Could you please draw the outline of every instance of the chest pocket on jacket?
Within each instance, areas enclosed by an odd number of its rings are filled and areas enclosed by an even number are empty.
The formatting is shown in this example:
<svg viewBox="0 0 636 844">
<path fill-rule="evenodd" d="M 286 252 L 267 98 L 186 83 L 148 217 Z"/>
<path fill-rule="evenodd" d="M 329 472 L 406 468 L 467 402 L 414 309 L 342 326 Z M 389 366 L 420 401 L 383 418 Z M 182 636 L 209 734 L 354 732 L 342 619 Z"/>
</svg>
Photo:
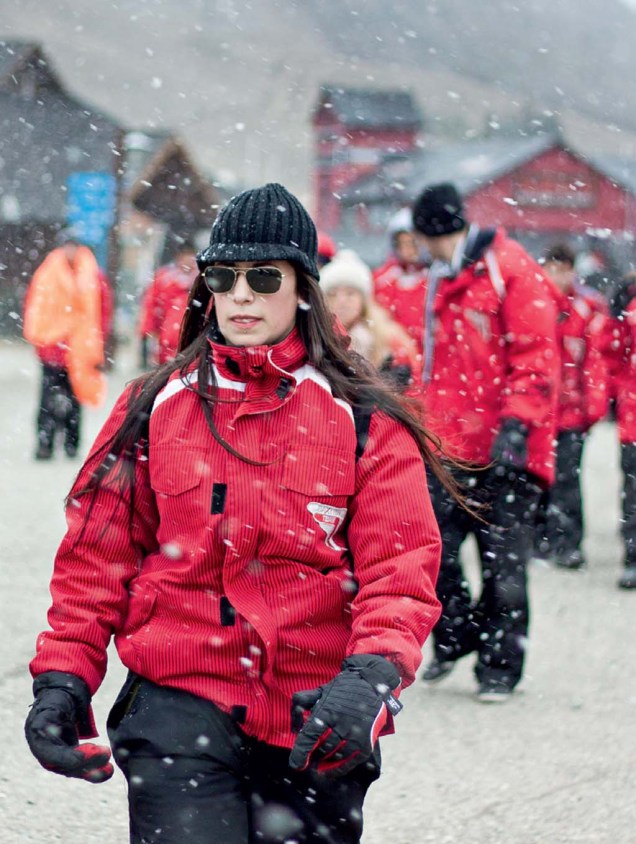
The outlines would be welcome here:
<svg viewBox="0 0 636 844">
<path fill-rule="evenodd" d="M 294 448 L 286 455 L 283 471 L 282 487 L 299 494 L 296 498 L 298 524 L 303 525 L 310 535 L 320 537 L 319 545 L 330 559 L 334 551 L 339 553 L 344 550 L 335 538 L 346 522 L 348 499 L 355 492 L 355 455 L 353 451 L 349 452 L 321 447 Z M 303 554 L 294 535 L 294 547 L 290 552 L 299 560 L 303 561 Z M 312 542 L 306 548 L 313 565 L 316 563 L 316 545 Z"/>
<path fill-rule="evenodd" d="M 218 479 L 213 477 L 213 470 L 208 461 L 209 457 L 203 449 L 195 450 L 169 446 L 159 446 L 150 452 L 149 466 L 151 485 L 154 491 L 162 523 L 168 519 L 176 524 L 185 524 L 189 518 L 198 517 L 198 523 L 204 523 L 210 510 L 210 499 L 213 482 Z"/>
<path fill-rule="evenodd" d="M 155 493 L 169 495 L 178 495 L 191 489 L 200 484 L 203 475 L 210 471 L 206 464 L 203 450 L 198 453 L 189 449 L 167 446 L 161 446 L 151 450 L 149 464 L 151 485 Z"/>
<path fill-rule="evenodd" d="M 349 497 L 355 492 L 355 454 L 319 446 L 294 448 L 287 453 L 284 464 L 282 486 L 310 497 Z"/>
</svg>

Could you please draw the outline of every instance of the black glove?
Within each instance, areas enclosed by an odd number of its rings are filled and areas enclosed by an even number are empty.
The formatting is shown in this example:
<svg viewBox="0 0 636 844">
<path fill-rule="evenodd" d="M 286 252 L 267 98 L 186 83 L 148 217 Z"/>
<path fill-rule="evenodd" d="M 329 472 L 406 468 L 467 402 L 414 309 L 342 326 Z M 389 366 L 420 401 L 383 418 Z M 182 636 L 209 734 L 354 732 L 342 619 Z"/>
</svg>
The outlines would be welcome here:
<svg viewBox="0 0 636 844">
<path fill-rule="evenodd" d="M 85 682 L 75 675 L 61 672 L 46 672 L 35 679 L 33 688 L 35 699 L 25 723 L 25 734 L 30 750 L 41 765 L 46 769 L 65 776 L 83 779 L 93 783 L 98 783 L 108 780 L 115 770 L 109 760 L 111 755 L 110 748 L 89 743 L 79 744 L 78 727 L 84 732 L 90 729 L 88 710 L 90 702 L 90 692 Z"/>
<path fill-rule="evenodd" d="M 528 456 L 527 440 L 528 436 L 528 427 L 518 419 L 510 417 L 502 421 L 501 428 L 494 441 L 491 451 L 491 458 L 501 467 L 506 469 L 521 470 L 526 468 Z"/>
<path fill-rule="evenodd" d="M 391 387 L 391 388 L 403 393 L 412 381 L 412 372 L 411 367 L 407 364 L 394 365 L 392 355 L 380 366 L 379 371 L 383 378 Z"/>
<path fill-rule="evenodd" d="M 610 299 L 610 314 L 616 319 L 623 317 L 632 300 L 636 297 L 636 279 L 628 275 L 621 280 L 616 288 L 613 292 Z"/>
<path fill-rule="evenodd" d="M 355 655 L 344 660 L 341 672 L 330 682 L 314 690 L 298 692 L 292 697 L 292 728 L 298 735 L 289 759 L 290 768 L 302 770 L 312 767 L 319 772 L 339 776 L 347 773 L 370 757 L 379 734 L 386 723 L 389 712 L 395 716 L 403 707 L 392 694 L 400 685 L 400 676 L 395 666 L 381 655 Z M 311 711 L 306 721 L 304 715 L 306 709 Z"/>
</svg>

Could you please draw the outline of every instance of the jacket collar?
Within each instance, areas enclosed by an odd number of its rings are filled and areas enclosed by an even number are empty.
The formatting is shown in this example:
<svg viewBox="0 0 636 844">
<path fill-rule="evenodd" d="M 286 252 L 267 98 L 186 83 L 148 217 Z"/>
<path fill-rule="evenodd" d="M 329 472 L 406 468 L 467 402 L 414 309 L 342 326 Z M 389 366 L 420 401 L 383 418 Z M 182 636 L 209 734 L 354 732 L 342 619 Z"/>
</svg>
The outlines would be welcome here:
<svg viewBox="0 0 636 844">
<path fill-rule="evenodd" d="M 485 251 L 492 245 L 497 233 L 496 229 L 482 229 L 473 223 L 468 229 L 465 236 L 458 241 L 450 262 L 436 261 L 433 266 L 436 274 L 439 278 L 455 279 L 464 269 L 472 265 L 481 259 Z"/>
<path fill-rule="evenodd" d="M 220 374 L 230 380 L 243 382 L 258 381 L 263 382 L 262 387 L 267 388 L 265 383 L 271 379 L 274 390 L 281 377 L 290 377 L 290 373 L 302 366 L 307 361 L 307 351 L 295 327 L 288 336 L 275 345 L 265 345 L 250 347 L 239 347 L 226 345 L 217 330 L 209 339 L 214 365 Z"/>
</svg>

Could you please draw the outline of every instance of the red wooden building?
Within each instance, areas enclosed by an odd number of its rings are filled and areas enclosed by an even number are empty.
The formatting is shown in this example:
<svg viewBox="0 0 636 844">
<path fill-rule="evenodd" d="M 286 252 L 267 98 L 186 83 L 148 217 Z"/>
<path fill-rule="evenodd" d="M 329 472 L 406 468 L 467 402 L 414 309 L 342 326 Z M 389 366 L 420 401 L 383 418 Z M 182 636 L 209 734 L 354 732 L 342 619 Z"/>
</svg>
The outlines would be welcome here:
<svg viewBox="0 0 636 844">
<path fill-rule="evenodd" d="M 401 160 L 388 161 L 365 176 L 347 185 L 340 198 L 341 210 L 339 228 L 331 233 L 345 245 L 358 249 L 371 264 L 382 262 L 389 247 L 387 232 L 390 220 L 401 207 L 409 206 L 426 184 L 445 181 L 454 182 L 464 197 L 467 217 L 478 224 L 503 226 L 537 256 L 551 242 L 566 239 L 581 250 L 601 252 L 609 265 L 624 266 L 633 258 L 636 230 L 636 162 L 587 157 L 576 151 L 557 133 L 529 136 L 497 137 L 446 145 L 435 150 L 421 150 Z"/>
<path fill-rule="evenodd" d="M 384 162 L 415 151 L 422 120 L 413 97 L 407 92 L 399 90 L 385 90 L 348 89 L 332 86 L 323 86 L 312 119 L 315 143 L 314 195 L 314 218 L 321 229 L 336 231 L 340 226 L 340 197 L 347 186 L 365 176 L 374 173 Z"/>
</svg>

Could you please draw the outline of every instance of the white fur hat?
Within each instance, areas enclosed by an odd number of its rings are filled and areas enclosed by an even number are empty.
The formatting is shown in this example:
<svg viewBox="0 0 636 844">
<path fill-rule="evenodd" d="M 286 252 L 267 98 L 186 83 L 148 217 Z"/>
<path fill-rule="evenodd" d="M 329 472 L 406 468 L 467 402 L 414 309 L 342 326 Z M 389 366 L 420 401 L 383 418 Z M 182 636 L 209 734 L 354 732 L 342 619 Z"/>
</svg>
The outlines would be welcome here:
<svg viewBox="0 0 636 844">
<path fill-rule="evenodd" d="M 371 297 L 373 289 L 372 274 L 370 269 L 352 249 L 341 249 L 328 264 L 321 269 L 320 276 L 320 286 L 325 294 L 331 289 L 340 286 L 352 287 L 360 291 L 365 298 Z"/>
</svg>

